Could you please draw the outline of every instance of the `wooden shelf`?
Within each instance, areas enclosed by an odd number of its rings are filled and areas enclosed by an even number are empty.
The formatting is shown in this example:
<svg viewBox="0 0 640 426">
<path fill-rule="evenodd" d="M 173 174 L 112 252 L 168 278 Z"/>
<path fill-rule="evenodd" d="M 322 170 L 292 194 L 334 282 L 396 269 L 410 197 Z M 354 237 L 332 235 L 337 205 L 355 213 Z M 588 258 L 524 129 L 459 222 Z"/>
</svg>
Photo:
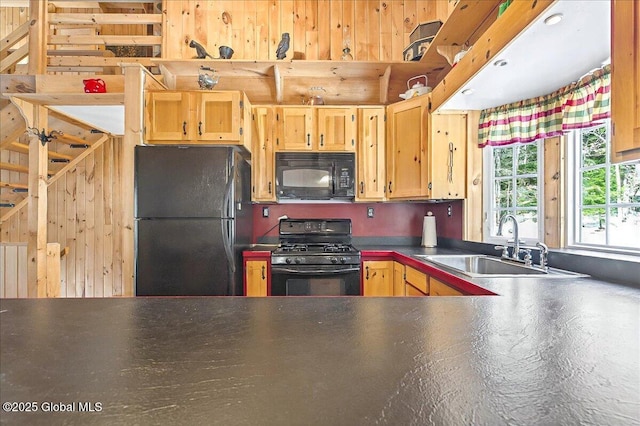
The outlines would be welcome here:
<svg viewBox="0 0 640 426">
<path fill-rule="evenodd" d="M 483 67 L 489 63 L 510 43 L 529 27 L 537 18 L 541 14 L 553 4 L 555 0 L 540 0 L 530 1 L 520 0 L 512 3 L 499 18 L 494 21 L 486 30 L 482 32 L 469 51 L 434 89 L 432 95 L 432 110 L 436 110 L 473 78 Z"/>
<path fill-rule="evenodd" d="M 50 106 L 51 105 L 84 105 L 91 106 L 114 105 L 124 105 L 124 93 L 3 93 L 3 96 L 10 97 L 14 97 L 34 104 Z"/>
<path fill-rule="evenodd" d="M 484 28 L 488 27 L 497 17 L 499 4 L 504 0 L 460 0 L 446 21 L 442 26 L 421 58 L 420 62 L 428 64 L 441 72 L 441 74 L 445 74 L 451 67 L 445 58 L 437 52 L 437 46 L 448 46 L 455 45 L 462 46 L 467 43 L 473 44 L 478 37 L 482 34 Z"/>
<path fill-rule="evenodd" d="M 253 104 L 301 104 L 310 87 L 319 86 L 326 90 L 325 103 L 329 105 L 364 104 L 384 104 L 400 101 L 399 95 L 407 90 L 407 80 L 417 75 L 426 74 L 431 80 L 438 72 L 430 64 L 421 62 L 328 61 L 318 60 L 263 61 L 241 60 L 174 60 L 158 59 L 153 61 L 160 69 L 167 87 L 173 90 L 199 90 L 197 81 L 201 66 L 215 69 L 220 78 L 215 90 L 240 90 L 245 92 Z"/>
</svg>

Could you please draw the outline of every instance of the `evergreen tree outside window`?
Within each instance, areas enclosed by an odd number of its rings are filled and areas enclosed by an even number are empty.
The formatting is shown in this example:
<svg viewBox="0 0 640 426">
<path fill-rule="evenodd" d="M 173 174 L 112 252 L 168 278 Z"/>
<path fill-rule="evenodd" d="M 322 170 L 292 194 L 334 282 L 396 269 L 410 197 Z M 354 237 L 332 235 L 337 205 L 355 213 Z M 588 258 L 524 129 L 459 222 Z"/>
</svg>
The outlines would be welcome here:
<svg viewBox="0 0 640 426">
<path fill-rule="evenodd" d="M 502 236 L 496 236 L 500 219 L 507 214 L 512 214 L 517 218 L 520 238 L 530 244 L 541 240 L 542 231 L 542 222 L 540 215 L 542 202 L 542 168 L 543 160 L 542 141 L 537 141 L 524 144 L 518 143 L 506 146 L 486 147 L 485 160 L 488 170 L 485 170 L 485 176 L 489 176 L 485 193 L 485 212 L 486 212 L 484 233 L 487 241 L 504 242 L 505 238 L 513 239 L 513 232 L 511 220 L 505 223 Z"/>
<path fill-rule="evenodd" d="M 610 121 L 605 123 L 573 132 L 569 146 L 573 148 L 574 179 L 569 194 L 575 198 L 569 201 L 569 217 L 573 218 L 573 234 L 570 238 L 572 245 L 599 248 L 637 250 L 640 246 L 640 160 L 616 164 L 610 163 Z"/>
</svg>

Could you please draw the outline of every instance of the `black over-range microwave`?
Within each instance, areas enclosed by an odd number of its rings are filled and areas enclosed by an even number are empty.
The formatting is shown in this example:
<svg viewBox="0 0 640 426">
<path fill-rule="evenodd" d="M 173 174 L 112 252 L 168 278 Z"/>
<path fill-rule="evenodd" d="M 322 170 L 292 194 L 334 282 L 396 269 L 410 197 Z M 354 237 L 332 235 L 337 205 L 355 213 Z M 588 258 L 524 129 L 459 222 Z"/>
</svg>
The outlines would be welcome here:
<svg viewBox="0 0 640 426">
<path fill-rule="evenodd" d="M 355 153 L 316 153 L 294 152 L 277 152 L 276 157 L 276 192 L 278 200 L 353 200 L 355 196 Z"/>
</svg>

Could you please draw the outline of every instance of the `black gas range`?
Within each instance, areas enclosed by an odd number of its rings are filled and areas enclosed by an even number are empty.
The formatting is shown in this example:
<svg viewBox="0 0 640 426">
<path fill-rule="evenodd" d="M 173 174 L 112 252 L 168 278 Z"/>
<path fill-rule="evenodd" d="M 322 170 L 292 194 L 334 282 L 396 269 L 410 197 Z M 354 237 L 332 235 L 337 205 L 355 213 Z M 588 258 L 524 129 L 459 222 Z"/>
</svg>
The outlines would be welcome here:
<svg viewBox="0 0 640 426">
<path fill-rule="evenodd" d="M 271 254 L 272 287 L 271 295 L 329 296 L 352 295 L 360 295 L 360 251 L 351 244 L 351 219 L 282 219 L 279 224 L 279 246 Z"/>
</svg>

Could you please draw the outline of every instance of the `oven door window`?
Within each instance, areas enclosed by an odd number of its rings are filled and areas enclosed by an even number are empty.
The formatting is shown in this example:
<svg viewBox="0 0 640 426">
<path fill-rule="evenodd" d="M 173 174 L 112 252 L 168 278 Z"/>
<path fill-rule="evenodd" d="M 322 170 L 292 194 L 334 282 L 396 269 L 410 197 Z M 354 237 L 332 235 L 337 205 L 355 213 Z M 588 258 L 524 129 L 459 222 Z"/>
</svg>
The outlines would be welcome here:
<svg viewBox="0 0 640 426">
<path fill-rule="evenodd" d="M 311 274 L 307 272 L 283 271 L 279 271 L 277 267 L 272 267 L 271 295 L 276 296 L 333 296 L 360 295 L 360 271 L 351 269 L 347 271 Z"/>
</svg>

